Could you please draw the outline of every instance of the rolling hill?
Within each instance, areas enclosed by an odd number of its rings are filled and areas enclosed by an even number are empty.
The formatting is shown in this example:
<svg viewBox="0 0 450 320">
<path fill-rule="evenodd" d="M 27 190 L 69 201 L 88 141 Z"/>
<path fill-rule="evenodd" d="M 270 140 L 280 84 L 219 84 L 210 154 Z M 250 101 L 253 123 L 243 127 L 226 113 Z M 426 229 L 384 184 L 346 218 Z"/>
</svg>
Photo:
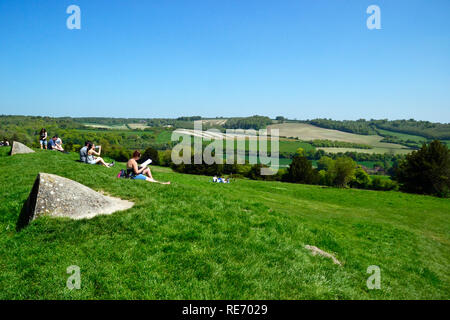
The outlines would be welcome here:
<svg viewBox="0 0 450 320">
<path fill-rule="evenodd" d="M 305 141 L 309 141 L 317 139 L 326 140 L 332 140 L 370 145 L 373 149 L 336 148 L 316 148 L 318 149 L 322 149 L 328 152 L 334 153 L 350 151 L 366 153 L 386 153 L 403 154 L 411 152 L 411 150 L 399 144 L 381 142 L 383 137 L 376 135 L 364 135 L 352 133 L 331 129 L 324 128 L 305 123 L 282 123 L 268 126 L 268 129 L 278 129 L 280 136 L 289 137 L 295 137 Z"/>
<path fill-rule="evenodd" d="M 0 149 L 0 257 L 0 299 L 392 299 L 448 299 L 450 295 L 450 277 L 448 270 L 450 259 L 450 200 L 395 192 L 382 192 L 235 179 L 231 184 L 212 184 L 209 177 L 178 174 L 167 168 L 152 167 L 156 179 L 171 180 L 172 185 L 168 186 L 116 178 L 117 171 L 125 166 L 121 162 L 113 169 L 77 163 L 77 155 L 38 150 L 35 154 L 7 156 L 8 148 Z M 15 229 L 18 215 L 38 172 L 52 173 L 72 179 L 99 191 L 136 202 L 132 209 L 86 220 L 40 218 L 18 233 Z M 66 288 L 67 266 L 78 265 L 81 271 L 81 289 L 71 291 Z M 367 269 L 371 264 L 381 267 L 381 290 L 369 290 L 366 285 Z M 304 245 L 314 245 L 334 255 L 344 264 L 340 267 L 327 258 L 311 255 Z"/>
</svg>

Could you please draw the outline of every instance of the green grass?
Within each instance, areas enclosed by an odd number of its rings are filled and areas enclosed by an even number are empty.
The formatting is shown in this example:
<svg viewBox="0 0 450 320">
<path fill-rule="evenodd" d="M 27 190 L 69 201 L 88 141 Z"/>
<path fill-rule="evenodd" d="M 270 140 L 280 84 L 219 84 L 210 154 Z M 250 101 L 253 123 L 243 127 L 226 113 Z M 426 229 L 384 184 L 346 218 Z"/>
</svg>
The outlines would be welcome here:
<svg viewBox="0 0 450 320">
<path fill-rule="evenodd" d="M 362 165 L 368 168 L 373 169 L 375 164 L 379 164 L 381 162 L 379 161 L 357 161 L 357 164 Z M 388 162 L 391 166 L 393 163 L 392 161 L 388 161 Z"/>
<path fill-rule="evenodd" d="M 156 179 L 173 181 L 171 186 L 115 178 L 123 163 L 112 169 L 78 163 L 76 154 L 67 155 L 46 151 L 25 155 L 7 156 L 7 148 L 0 148 L 0 255 L 0 299 L 308 299 L 448 299 L 450 295 L 449 259 L 450 200 L 393 192 L 383 192 L 244 180 L 236 180 L 230 185 L 209 183 L 210 177 L 177 174 L 166 168 L 153 167 Z M 87 220 L 40 218 L 18 233 L 15 228 L 18 215 L 38 172 L 58 174 L 115 196 L 134 201 L 136 206 L 129 210 Z M 81 289 L 71 291 L 66 288 L 66 267 L 77 264 L 81 269 Z M 381 290 L 368 290 L 366 268 L 377 264 L 381 269 Z M 343 264 L 340 268 L 328 259 L 311 255 L 304 247 L 307 243 L 333 253 Z"/>
<path fill-rule="evenodd" d="M 308 151 L 314 151 L 315 149 L 316 148 L 309 143 L 300 141 L 284 139 L 280 139 L 279 144 L 279 152 L 286 152 L 293 153 L 295 154 L 298 148 L 303 148 L 305 152 Z"/>
<path fill-rule="evenodd" d="M 388 135 L 396 137 L 402 140 L 409 140 L 417 142 L 420 146 L 421 145 L 423 141 L 427 141 L 427 138 L 420 136 L 403 133 L 386 130 L 377 128 L 377 130 L 381 133 L 385 135 Z"/>
</svg>

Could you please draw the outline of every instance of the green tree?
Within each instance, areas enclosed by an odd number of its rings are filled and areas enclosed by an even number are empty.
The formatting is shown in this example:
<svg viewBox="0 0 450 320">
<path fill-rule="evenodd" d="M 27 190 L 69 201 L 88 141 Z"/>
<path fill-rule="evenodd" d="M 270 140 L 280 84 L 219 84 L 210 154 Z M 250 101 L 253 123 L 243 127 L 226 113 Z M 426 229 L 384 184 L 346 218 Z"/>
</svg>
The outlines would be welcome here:
<svg viewBox="0 0 450 320">
<path fill-rule="evenodd" d="M 318 170 L 323 170 L 327 171 L 331 169 L 334 165 L 334 160 L 331 158 L 327 156 L 323 156 L 323 158 L 322 156 L 318 162 L 317 160 L 317 164 Z"/>
<path fill-rule="evenodd" d="M 152 160 L 152 164 L 155 165 L 160 165 L 159 155 L 157 150 L 151 147 L 148 147 L 144 152 L 142 156 L 141 155 L 141 160 L 146 161 L 144 160 L 150 159 Z"/>
<path fill-rule="evenodd" d="M 450 192 L 450 155 L 448 147 L 444 144 L 437 140 L 435 140 L 428 144 L 424 144 L 420 150 L 414 151 L 406 157 L 404 161 L 400 163 L 396 173 L 396 179 L 401 185 L 402 190 L 409 192 L 425 194 L 431 194 L 443 197 L 448 197 Z"/>
<path fill-rule="evenodd" d="M 305 156 L 295 155 L 292 162 L 290 165 L 286 175 L 286 180 L 292 182 L 298 183 L 313 184 L 318 184 L 320 177 L 318 172 L 312 166 L 312 164 Z"/>
<path fill-rule="evenodd" d="M 356 164 L 351 158 L 347 157 L 340 157 L 335 160 L 334 165 L 330 172 L 333 176 L 333 185 L 340 187 L 347 187 L 348 183 L 354 178 L 355 168 L 356 168 Z"/>
<path fill-rule="evenodd" d="M 350 183 L 351 187 L 360 188 L 366 189 L 370 187 L 371 183 L 371 179 L 369 175 L 360 167 L 362 166 L 358 166 L 355 171 L 354 177 L 351 181 Z"/>
</svg>

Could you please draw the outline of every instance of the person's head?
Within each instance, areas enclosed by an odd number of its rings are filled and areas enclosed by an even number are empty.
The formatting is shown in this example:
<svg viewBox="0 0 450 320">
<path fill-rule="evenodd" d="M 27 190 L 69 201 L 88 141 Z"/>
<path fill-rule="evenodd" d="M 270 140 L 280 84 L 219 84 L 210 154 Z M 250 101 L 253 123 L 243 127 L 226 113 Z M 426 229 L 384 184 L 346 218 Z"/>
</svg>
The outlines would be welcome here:
<svg viewBox="0 0 450 320">
<path fill-rule="evenodd" d="M 141 153 L 137 150 L 133 152 L 132 158 L 136 160 L 139 160 L 141 156 Z"/>
<path fill-rule="evenodd" d="M 52 140 L 56 141 L 57 137 L 58 136 L 54 136 L 53 135 Z"/>
<path fill-rule="evenodd" d="M 46 131 L 45 127 L 44 129 L 43 127 L 40 132 L 40 134 L 44 134 Z"/>
<path fill-rule="evenodd" d="M 86 141 L 85 144 L 85 146 L 88 146 L 88 144 L 92 144 L 92 142 L 90 141 Z"/>
<path fill-rule="evenodd" d="M 94 146 L 95 145 L 91 142 L 88 142 L 86 146 L 87 147 L 87 151 L 91 150 Z"/>
</svg>

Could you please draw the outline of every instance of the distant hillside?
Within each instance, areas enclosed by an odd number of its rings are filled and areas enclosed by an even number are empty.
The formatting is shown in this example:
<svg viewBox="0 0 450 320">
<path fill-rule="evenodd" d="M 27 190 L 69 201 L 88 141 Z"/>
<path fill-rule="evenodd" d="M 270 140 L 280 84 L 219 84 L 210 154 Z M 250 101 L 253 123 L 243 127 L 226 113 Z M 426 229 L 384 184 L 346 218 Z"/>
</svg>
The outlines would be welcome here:
<svg viewBox="0 0 450 320">
<path fill-rule="evenodd" d="M 392 121 L 386 120 L 371 120 L 369 121 L 362 119 L 354 121 L 348 120 L 340 121 L 328 119 L 315 119 L 304 121 L 306 122 L 320 127 L 338 130 L 348 132 L 367 135 L 379 134 L 378 129 L 383 129 L 408 134 L 421 136 L 425 138 L 446 140 L 450 139 L 450 123 L 434 123 L 426 121 L 417 121 L 413 119 L 407 120 L 396 120 Z"/>
<path fill-rule="evenodd" d="M 304 141 L 322 140 L 329 141 L 341 141 L 349 143 L 372 146 L 371 148 L 361 149 L 346 147 L 319 147 L 317 148 L 333 153 L 350 151 L 366 153 L 376 153 L 381 154 L 385 153 L 404 154 L 413 151 L 409 148 L 399 144 L 383 142 L 383 137 L 378 135 L 365 135 L 324 128 L 306 123 L 290 122 L 286 122 L 284 123 L 269 125 L 268 129 L 278 129 L 280 136 L 289 137 L 294 137 Z"/>
</svg>

